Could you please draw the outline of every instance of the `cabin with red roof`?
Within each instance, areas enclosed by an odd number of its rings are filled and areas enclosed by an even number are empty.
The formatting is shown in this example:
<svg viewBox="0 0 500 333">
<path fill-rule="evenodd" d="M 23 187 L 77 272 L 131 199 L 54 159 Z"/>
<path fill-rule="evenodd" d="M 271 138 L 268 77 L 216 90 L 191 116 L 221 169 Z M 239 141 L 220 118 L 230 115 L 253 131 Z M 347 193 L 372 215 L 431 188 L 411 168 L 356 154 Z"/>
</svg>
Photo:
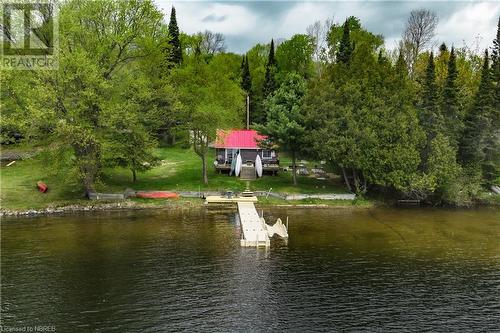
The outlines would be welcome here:
<svg viewBox="0 0 500 333">
<path fill-rule="evenodd" d="M 248 166 L 254 165 L 257 155 L 259 155 L 262 161 L 263 171 L 269 173 L 276 174 L 279 168 L 278 152 L 267 142 L 267 136 L 259 134 L 256 130 L 244 130 L 235 129 L 231 130 L 218 130 L 216 140 L 213 146 L 216 152 L 216 158 L 214 165 L 219 173 L 231 171 L 231 163 L 239 152 L 242 158 L 242 162 Z"/>
</svg>

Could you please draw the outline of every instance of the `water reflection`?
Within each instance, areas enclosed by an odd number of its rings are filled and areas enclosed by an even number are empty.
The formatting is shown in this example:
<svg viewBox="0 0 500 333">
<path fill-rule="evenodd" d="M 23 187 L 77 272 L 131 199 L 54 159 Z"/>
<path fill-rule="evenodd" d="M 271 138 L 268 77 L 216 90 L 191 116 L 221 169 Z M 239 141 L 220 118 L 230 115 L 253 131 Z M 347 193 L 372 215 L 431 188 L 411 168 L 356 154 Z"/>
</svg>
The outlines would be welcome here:
<svg viewBox="0 0 500 333">
<path fill-rule="evenodd" d="M 317 210 L 274 208 L 263 212 L 268 221 L 290 217 L 290 240 L 287 244 L 280 240 L 273 241 L 270 250 L 239 247 L 239 223 L 234 210 L 215 210 L 135 212 L 109 212 L 100 214 L 16 219 L 5 219 L 2 223 L 2 326 L 54 324 L 59 332 L 96 331 L 250 331 L 288 330 L 297 331 L 325 330 L 408 331 L 422 330 L 445 331 L 490 331 L 499 327 L 500 249 L 500 211 L 489 209 L 460 211 L 423 209 Z"/>
</svg>

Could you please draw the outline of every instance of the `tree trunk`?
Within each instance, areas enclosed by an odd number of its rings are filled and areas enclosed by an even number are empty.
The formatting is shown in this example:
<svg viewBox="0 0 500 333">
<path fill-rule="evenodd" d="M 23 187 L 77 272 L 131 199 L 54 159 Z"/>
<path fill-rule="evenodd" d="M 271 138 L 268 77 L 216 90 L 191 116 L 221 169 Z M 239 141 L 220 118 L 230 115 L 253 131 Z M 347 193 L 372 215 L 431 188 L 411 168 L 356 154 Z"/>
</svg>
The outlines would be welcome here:
<svg viewBox="0 0 500 333">
<path fill-rule="evenodd" d="M 358 175 L 356 169 L 353 169 L 353 177 L 355 192 L 357 194 L 359 194 L 360 190 L 360 184 Z"/>
<path fill-rule="evenodd" d="M 348 190 L 351 192 L 352 192 L 352 189 L 347 176 L 345 168 L 342 165 L 341 168 L 342 172 L 344 180 L 344 181 Z"/>
<path fill-rule="evenodd" d="M 206 186 L 208 183 L 207 169 L 206 158 L 206 154 L 204 154 L 201 156 L 202 162 L 202 168 L 203 178 L 203 182 Z"/>
<path fill-rule="evenodd" d="M 175 146 L 176 142 L 176 137 L 175 132 L 172 131 L 171 136 L 171 145 L 174 146 Z"/>
<path fill-rule="evenodd" d="M 85 191 L 85 195 L 88 197 L 89 193 L 94 191 L 94 186 L 95 180 L 99 174 L 100 164 L 100 159 L 99 161 L 100 153 L 97 144 L 93 141 L 85 144 L 80 144 L 78 143 L 73 145 L 74 152 L 78 162 L 78 166 Z"/>
<path fill-rule="evenodd" d="M 293 183 L 295 187 L 297 184 L 297 176 L 296 159 L 296 154 L 294 150 L 292 153 L 292 165 L 293 179 Z"/>
<path fill-rule="evenodd" d="M 136 182 L 137 178 L 136 171 L 135 169 L 132 169 L 133 181 L 134 182 Z"/>
</svg>

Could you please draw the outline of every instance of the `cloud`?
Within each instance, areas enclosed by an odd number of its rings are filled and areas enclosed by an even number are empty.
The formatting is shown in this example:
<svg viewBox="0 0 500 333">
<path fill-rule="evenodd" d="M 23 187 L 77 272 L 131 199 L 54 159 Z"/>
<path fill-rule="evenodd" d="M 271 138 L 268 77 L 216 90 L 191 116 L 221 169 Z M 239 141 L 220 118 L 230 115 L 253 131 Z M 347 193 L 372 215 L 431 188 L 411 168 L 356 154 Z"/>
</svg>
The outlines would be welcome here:
<svg viewBox="0 0 500 333">
<path fill-rule="evenodd" d="M 194 2 L 174 2 L 159 0 L 155 2 L 166 14 L 166 20 L 168 21 L 170 9 L 172 5 L 176 8 L 177 20 L 180 29 L 185 32 L 191 34 L 201 31 L 208 30 L 215 32 L 220 32 L 226 36 L 247 34 L 251 32 L 251 27 L 257 25 L 257 15 L 240 3 Z"/>
<path fill-rule="evenodd" d="M 481 3 L 472 3 L 468 4 L 452 14 L 449 19 L 440 23 L 437 29 L 437 35 L 441 40 L 461 47 L 464 43 L 473 48 L 482 49 L 492 45 L 492 42 L 495 37 L 496 29 L 495 29 L 500 13 L 500 3 L 487 2 Z"/>
<path fill-rule="evenodd" d="M 385 38 L 387 47 L 392 48 L 396 46 L 410 11 L 414 9 L 426 8 L 436 12 L 440 20 L 436 32 L 436 44 L 443 42 L 461 47 L 465 41 L 470 46 L 478 43 L 480 49 L 491 45 L 496 29 L 497 20 L 500 13 L 500 2 L 420 1 L 308 1 L 300 2 L 278 1 L 176 1 L 156 0 L 157 4 L 167 13 L 166 20 L 173 4 L 176 8 L 178 22 L 181 30 L 187 33 L 209 30 L 222 33 L 226 36 L 228 51 L 243 53 L 257 43 L 268 43 L 271 39 L 290 38 L 293 34 L 306 33 L 306 27 L 316 21 L 334 17 L 335 21 L 342 22 L 350 15 L 358 17 L 365 28 L 376 34 L 382 34 Z M 477 39 L 478 34 L 481 38 Z"/>
<path fill-rule="evenodd" d="M 221 22 L 225 20 L 227 16 L 217 16 L 214 14 L 210 14 L 202 19 L 202 22 Z"/>
</svg>

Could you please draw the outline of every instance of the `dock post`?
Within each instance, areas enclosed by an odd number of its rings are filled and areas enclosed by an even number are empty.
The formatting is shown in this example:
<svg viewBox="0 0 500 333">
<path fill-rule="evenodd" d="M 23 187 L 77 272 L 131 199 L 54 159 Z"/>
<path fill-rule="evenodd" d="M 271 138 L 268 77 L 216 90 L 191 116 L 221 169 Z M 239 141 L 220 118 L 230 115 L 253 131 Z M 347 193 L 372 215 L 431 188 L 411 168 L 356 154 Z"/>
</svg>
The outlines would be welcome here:
<svg viewBox="0 0 500 333">
<path fill-rule="evenodd" d="M 286 224 L 287 232 L 288 234 L 288 232 L 289 228 L 288 230 L 289 226 L 289 220 L 288 215 L 286 219 Z"/>
</svg>

